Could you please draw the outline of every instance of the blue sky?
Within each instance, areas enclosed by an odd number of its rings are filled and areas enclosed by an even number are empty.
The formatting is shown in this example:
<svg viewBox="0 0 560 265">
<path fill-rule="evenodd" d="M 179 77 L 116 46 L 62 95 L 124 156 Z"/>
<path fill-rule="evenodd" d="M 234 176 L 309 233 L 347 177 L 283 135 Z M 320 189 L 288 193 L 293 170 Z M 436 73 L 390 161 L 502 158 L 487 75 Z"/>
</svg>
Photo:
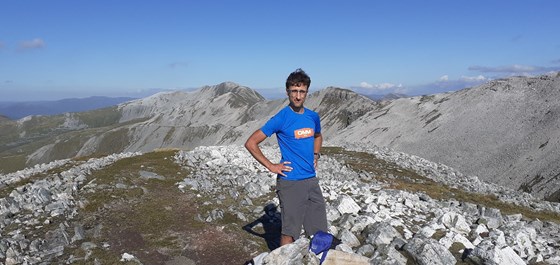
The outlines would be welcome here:
<svg viewBox="0 0 560 265">
<path fill-rule="evenodd" d="M 47 1 L 7 1 L 0 3 L 0 101 L 47 100 L 98 95 L 113 96 L 142 96 L 158 90 L 175 89 L 194 89 L 227 81 L 231 81 L 257 90 L 267 97 L 281 96 L 285 79 L 290 72 L 301 67 L 312 77 L 311 91 L 331 86 L 342 87 L 369 94 L 403 93 L 414 95 L 454 90 L 475 85 L 492 79 L 516 75 L 537 75 L 560 70 L 560 0 L 512 1 L 275 1 L 103 1 Z"/>
</svg>

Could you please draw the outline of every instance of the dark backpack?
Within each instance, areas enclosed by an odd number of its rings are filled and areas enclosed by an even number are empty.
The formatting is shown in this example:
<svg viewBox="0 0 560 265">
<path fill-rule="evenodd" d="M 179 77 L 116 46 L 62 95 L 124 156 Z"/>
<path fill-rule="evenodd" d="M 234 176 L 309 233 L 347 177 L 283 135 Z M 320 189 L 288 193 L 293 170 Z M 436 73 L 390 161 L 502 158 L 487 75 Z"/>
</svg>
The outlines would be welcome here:
<svg viewBox="0 0 560 265">
<path fill-rule="evenodd" d="M 310 250 L 317 255 L 323 253 L 320 259 L 320 264 L 322 264 L 326 257 L 329 249 L 334 249 L 341 241 L 329 233 L 321 231 L 317 231 L 313 236 L 310 243 L 309 250 Z"/>
</svg>

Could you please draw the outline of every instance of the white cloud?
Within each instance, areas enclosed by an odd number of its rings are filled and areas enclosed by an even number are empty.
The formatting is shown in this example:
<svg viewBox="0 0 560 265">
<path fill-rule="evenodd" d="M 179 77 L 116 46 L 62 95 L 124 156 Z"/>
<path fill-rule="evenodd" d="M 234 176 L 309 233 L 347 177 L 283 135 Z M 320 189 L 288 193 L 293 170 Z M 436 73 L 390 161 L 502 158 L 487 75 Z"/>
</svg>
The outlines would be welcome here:
<svg viewBox="0 0 560 265">
<path fill-rule="evenodd" d="M 38 38 L 36 38 L 32 40 L 24 41 L 20 42 L 19 47 L 18 45 L 18 50 L 24 51 L 25 50 L 39 49 L 45 47 L 45 43 L 42 39 Z"/>
<path fill-rule="evenodd" d="M 402 87 L 402 84 L 394 85 L 396 84 L 388 83 L 382 83 L 375 86 L 379 89 L 384 90 L 389 89 L 398 88 Z"/>
<path fill-rule="evenodd" d="M 351 87 L 355 92 L 364 94 L 368 95 L 377 94 L 402 93 L 406 93 L 406 88 L 404 88 L 402 84 L 396 84 L 385 82 L 386 83 L 372 84 L 364 81 L 359 84 L 359 86 Z"/>
<path fill-rule="evenodd" d="M 467 82 L 477 82 L 489 80 L 489 79 L 482 75 L 477 75 L 479 76 L 462 76 L 459 80 Z"/>
<path fill-rule="evenodd" d="M 366 82 L 361 82 L 359 86 L 359 87 L 363 88 L 367 88 L 369 89 L 374 87 L 373 85 Z"/>
<path fill-rule="evenodd" d="M 440 77 L 439 80 L 440 81 L 448 81 L 449 80 L 449 76 L 448 75 L 444 75 Z"/>
<path fill-rule="evenodd" d="M 390 83 L 371 84 L 370 84 L 366 82 L 361 82 L 359 87 L 364 89 L 377 90 L 387 90 L 391 89 L 400 88 L 402 87 L 402 84 L 398 84 L 398 85 Z"/>
</svg>

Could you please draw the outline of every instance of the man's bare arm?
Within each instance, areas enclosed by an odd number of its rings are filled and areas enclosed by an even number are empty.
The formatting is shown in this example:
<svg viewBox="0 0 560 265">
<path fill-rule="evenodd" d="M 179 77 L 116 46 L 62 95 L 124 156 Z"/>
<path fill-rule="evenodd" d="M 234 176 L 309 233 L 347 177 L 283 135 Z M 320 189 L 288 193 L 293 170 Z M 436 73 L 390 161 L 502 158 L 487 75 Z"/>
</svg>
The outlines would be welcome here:
<svg viewBox="0 0 560 265">
<path fill-rule="evenodd" d="M 320 133 L 316 133 L 314 136 L 314 153 L 320 153 L 321 148 L 322 146 L 322 134 Z"/>
<path fill-rule="evenodd" d="M 293 169 L 286 165 L 291 163 L 287 161 L 280 164 L 275 164 L 270 161 L 262 152 L 258 145 L 268 137 L 259 129 L 252 134 L 245 143 L 245 147 L 258 162 L 264 166 L 271 172 L 285 176 L 286 176 L 282 171 L 290 171 Z"/>
<path fill-rule="evenodd" d="M 316 133 L 314 136 L 314 153 L 320 153 L 320 151 L 322 147 L 322 134 L 320 133 Z M 314 167 L 317 168 L 318 159 L 319 157 L 315 155 L 314 158 Z"/>
</svg>

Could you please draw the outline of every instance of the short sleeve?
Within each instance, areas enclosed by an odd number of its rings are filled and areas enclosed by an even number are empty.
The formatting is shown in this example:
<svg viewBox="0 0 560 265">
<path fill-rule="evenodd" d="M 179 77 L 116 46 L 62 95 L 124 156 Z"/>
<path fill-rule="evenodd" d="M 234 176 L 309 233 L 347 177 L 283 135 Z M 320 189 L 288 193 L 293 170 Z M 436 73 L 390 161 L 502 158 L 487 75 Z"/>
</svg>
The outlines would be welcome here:
<svg viewBox="0 0 560 265">
<path fill-rule="evenodd" d="M 321 129 L 320 118 L 318 114 L 315 114 L 313 117 L 315 124 L 315 132 L 316 134 L 321 133 Z"/>
<path fill-rule="evenodd" d="M 261 129 L 262 132 L 268 137 L 277 132 L 280 128 L 280 121 L 281 119 L 276 115 L 269 119 L 269 120 Z"/>
</svg>

